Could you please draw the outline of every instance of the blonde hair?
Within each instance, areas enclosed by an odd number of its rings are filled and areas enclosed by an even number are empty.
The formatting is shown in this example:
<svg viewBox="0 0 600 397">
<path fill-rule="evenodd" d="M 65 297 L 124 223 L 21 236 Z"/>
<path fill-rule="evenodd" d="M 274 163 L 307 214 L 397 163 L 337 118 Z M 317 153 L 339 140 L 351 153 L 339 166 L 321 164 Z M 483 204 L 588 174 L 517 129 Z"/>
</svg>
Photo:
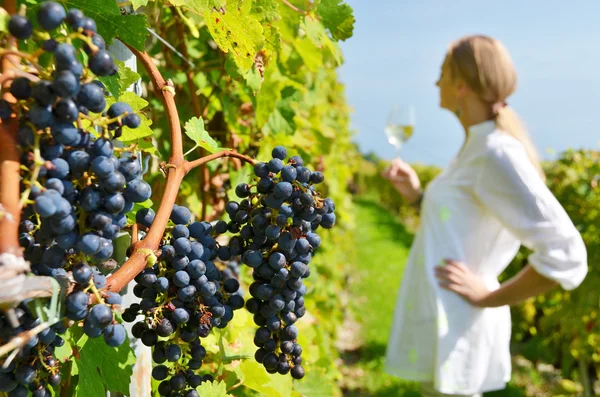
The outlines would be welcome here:
<svg viewBox="0 0 600 397">
<path fill-rule="evenodd" d="M 544 180 L 545 176 L 541 166 L 537 152 L 524 126 L 516 112 L 510 107 L 506 105 L 506 100 L 517 88 L 517 74 L 512 60 L 507 50 L 500 41 L 484 35 L 473 35 L 464 37 L 451 44 L 445 60 L 449 63 L 452 79 L 461 78 L 473 91 L 479 95 L 480 99 L 489 104 L 492 110 L 497 128 L 519 140 L 525 148 L 529 158 Z"/>
</svg>

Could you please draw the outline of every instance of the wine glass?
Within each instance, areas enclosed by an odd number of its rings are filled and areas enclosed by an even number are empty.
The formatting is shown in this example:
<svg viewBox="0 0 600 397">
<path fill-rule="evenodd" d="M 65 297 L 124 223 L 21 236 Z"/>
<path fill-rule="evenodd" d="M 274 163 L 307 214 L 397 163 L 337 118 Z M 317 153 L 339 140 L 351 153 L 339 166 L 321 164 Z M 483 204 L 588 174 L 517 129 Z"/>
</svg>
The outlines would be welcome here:
<svg viewBox="0 0 600 397">
<path fill-rule="evenodd" d="M 399 153 L 404 143 L 413 135 L 415 123 L 415 108 L 411 105 L 393 105 L 388 117 L 386 126 L 384 130 L 390 144 L 395 147 L 396 151 L 395 157 L 399 157 Z"/>
</svg>

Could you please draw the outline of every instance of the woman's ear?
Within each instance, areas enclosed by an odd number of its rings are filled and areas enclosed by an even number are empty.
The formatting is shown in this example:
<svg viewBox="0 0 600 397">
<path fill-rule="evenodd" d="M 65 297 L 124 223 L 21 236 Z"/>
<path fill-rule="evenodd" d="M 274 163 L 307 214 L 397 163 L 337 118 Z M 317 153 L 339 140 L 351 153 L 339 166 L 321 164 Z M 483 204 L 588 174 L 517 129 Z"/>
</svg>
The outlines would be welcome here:
<svg viewBox="0 0 600 397">
<path fill-rule="evenodd" d="M 456 86 L 456 94 L 458 99 L 462 99 L 468 94 L 469 90 L 467 86 L 464 82 L 460 81 Z"/>
</svg>

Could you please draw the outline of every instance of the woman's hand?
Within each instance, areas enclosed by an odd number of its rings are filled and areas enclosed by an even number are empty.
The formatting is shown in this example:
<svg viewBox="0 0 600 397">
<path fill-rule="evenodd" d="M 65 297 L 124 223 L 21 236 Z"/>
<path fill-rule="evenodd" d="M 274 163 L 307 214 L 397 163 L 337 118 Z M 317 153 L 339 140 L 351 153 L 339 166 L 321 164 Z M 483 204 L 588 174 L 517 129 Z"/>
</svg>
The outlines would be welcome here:
<svg viewBox="0 0 600 397">
<path fill-rule="evenodd" d="M 409 203 L 413 203 L 419 200 L 422 194 L 420 182 L 418 176 L 412 167 L 407 163 L 397 158 L 392 161 L 391 166 L 385 169 L 382 173 L 382 177 L 391 181 L 403 197 L 407 199 Z"/>
<path fill-rule="evenodd" d="M 448 265 L 435 267 L 435 274 L 439 281 L 440 286 L 445 289 L 455 292 L 461 296 L 474 306 L 479 307 L 487 307 L 485 299 L 490 295 L 490 291 L 485 285 L 484 281 L 464 264 L 460 262 L 448 259 L 443 260 Z"/>
</svg>

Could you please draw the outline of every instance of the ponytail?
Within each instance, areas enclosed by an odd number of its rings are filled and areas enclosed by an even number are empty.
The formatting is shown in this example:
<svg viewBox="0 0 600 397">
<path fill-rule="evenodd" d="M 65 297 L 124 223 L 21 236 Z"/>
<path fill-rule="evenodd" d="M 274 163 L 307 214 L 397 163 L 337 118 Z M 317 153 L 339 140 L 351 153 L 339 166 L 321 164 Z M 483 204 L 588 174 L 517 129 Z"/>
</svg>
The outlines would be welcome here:
<svg viewBox="0 0 600 397">
<path fill-rule="evenodd" d="M 529 158 L 536 168 L 542 179 L 545 181 L 546 177 L 542 168 L 540 162 L 536 149 L 527 132 L 522 122 L 516 112 L 509 106 L 502 106 L 494 112 L 495 116 L 494 120 L 498 129 L 510 135 L 519 141 L 525 148 Z"/>
</svg>

